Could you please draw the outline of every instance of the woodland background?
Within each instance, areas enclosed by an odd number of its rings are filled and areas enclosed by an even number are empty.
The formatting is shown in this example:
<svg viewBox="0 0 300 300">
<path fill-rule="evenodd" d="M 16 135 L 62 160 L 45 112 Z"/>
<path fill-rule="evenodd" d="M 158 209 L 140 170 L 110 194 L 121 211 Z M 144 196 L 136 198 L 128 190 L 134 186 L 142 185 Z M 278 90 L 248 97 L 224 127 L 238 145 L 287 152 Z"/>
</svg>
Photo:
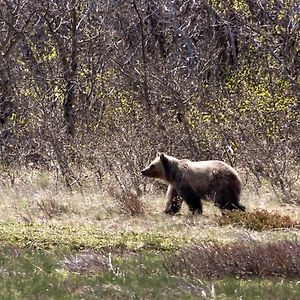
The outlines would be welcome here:
<svg viewBox="0 0 300 300">
<path fill-rule="evenodd" d="M 300 93 L 300 3 L 295 0 L 192 1 L 160 0 L 123 1 L 119 0 L 52 0 L 48 1 L 26 0 L 0 0 L 0 155 L 1 177 L 9 178 L 13 184 L 18 169 L 23 167 L 54 171 L 69 189 L 80 187 L 93 175 L 100 181 L 106 173 L 112 174 L 122 189 L 132 189 L 140 195 L 144 189 L 139 171 L 155 156 L 156 151 L 164 151 L 175 156 L 197 160 L 221 159 L 240 169 L 259 186 L 265 181 L 269 181 L 282 202 L 295 203 L 300 201 L 298 184 L 300 151 L 299 129 Z"/>
</svg>

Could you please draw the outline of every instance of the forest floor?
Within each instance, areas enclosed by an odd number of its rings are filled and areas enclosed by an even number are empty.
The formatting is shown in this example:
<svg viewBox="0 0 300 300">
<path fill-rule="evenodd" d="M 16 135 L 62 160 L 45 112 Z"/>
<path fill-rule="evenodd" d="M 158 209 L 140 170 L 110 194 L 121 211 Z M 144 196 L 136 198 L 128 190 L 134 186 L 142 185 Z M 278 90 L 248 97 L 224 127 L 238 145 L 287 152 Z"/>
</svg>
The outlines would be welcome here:
<svg viewBox="0 0 300 300">
<path fill-rule="evenodd" d="M 255 230 L 233 224 L 221 226 L 219 220 L 222 216 L 220 211 L 209 202 L 204 202 L 204 213 L 200 216 L 191 216 L 184 205 L 181 213 L 173 217 L 162 214 L 165 206 L 163 192 L 147 193 L 142 199 L 145 205 L 144 214 L 131 216 L 120 208 L 118 201 L 110 196 L 108 183 L 89 182 L 85 187 L 71 192 L 56 182 L 55 177 L 39 172 L 31 172 L 15 178 L 13 184 L 7 180 L 0 181 L 0 242 L 0 297 L 4 299 L 142 299 L 223 299 L 300 299 L 300 285 L 299 278 L 278 273 L 273 276 L 262 276 L 254 273 L 250 276 L 223 275 L 207 277 L 197 276 L 182 264 L 182 272 L 171 268 L 176 258 L 183 249 L 204 243 L 216 243 L 221 245 L 251 243 L 255 246 L 263 243 L 283 241 L 299 242 L 300 234 L 299 226 L 288 228 L 275 228 L 267 230 Z M 272 190 L 266 185 L 256 191 L 249 183 L 243 190 L 241 202 L 250 212 L 265 211 L 289 218 L 296 224 L 300 224 L 300 206 L 281 203 Z M 300 253 L 295 253 L 295 270 L 300 273 Z"/>
</svg>

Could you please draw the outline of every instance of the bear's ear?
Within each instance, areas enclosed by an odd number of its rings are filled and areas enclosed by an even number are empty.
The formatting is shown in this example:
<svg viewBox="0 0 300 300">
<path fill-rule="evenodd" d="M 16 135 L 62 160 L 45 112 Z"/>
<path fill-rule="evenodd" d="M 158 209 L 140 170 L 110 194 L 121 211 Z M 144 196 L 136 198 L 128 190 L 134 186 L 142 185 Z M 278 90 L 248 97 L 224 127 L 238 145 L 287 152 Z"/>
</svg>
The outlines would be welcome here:
<svg viewBox="0 0 300 300">
<path fill-rule="evenodd" d="M 168 159 L 164 153 L 160 153 L 159 156 L 162 163 L 164 165 L 168 164 Z"/>
<path fill-rule="evenodd" d="M 160 157 L 161 153 L 162 152 L 157 151 L 157 157 Z"/>
<path fill-rule="evenodd" d="M 160 160 L 162 164 L 164 171 L 165 176 L 170 173 L 170 170 L 171 166 L 169 158 L 163 153 L 161 153 L 160 156 Z"/>
</svg>

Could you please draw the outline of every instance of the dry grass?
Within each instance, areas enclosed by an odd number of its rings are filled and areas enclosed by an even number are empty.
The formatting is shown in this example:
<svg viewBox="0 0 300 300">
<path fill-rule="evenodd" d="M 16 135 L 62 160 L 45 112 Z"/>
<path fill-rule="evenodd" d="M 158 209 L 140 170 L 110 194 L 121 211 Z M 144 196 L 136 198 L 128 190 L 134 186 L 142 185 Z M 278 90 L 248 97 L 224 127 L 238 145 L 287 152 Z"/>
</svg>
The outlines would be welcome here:
<svg viewBox="0 0 300 300">
<path fill-rule="evenodd" d="M 173 274 L 186 274 L 198 278 L 212 278 L 233 276 L 236 277 L 245 277 L 252 276 L 265 277 L 276 276 L 292 278 L 299 278 L 300 274 L 300 241 L 275 241 L 277 242 L 259 243 L 252 242 L 244 243 L 236 243 L 223 245 L 215 242 L 206 242 L 196 245 L 188 247 L 179 254 L 172 257 L 166 261 L 166 268 Z"/>
</svg>

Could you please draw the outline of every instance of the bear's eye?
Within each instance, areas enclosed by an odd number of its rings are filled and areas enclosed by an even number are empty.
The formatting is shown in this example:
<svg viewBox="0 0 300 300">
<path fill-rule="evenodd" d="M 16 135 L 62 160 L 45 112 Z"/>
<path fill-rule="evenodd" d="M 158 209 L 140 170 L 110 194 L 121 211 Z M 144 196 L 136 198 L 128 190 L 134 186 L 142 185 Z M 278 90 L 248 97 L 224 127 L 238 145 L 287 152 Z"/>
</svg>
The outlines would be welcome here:
<svg viewBox="0 0 300 300">
<path fill-rule="evenodd" d="M 150 165 L 150 169 L 153 169 L 154 167 L 154 165 Z"/>
</svg>

